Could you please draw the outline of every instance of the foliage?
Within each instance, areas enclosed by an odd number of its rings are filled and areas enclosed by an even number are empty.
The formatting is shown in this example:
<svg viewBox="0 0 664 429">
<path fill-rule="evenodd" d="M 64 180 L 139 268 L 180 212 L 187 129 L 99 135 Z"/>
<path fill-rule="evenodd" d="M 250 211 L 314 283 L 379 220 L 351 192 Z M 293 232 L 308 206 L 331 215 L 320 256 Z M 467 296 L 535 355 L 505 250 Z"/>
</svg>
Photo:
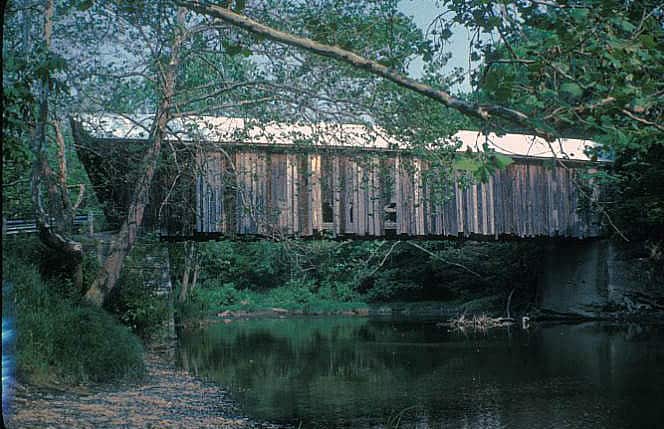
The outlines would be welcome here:
<svg viewBox="0 0 664 429">
<path fill-rule="evenodd" d="M 162 267 L 158 264 L 163 262 L 158 259 L 162 247 L 146 238 L 140 245 L 136 246 L 128 256 L 117 285 L 104 304 L 105 309 L 115 315 L 124 324 L 142 338 L 148 339 L 158 332 L 163 326 L 169 315 L 168 302 L 165 296 L 160 296 L 155 293 L 155 282 L 160 281 Z"/>
<path fill-rule="evenodd" d="M 30 219 L 34 215 L 31 198 L 30 175 L 30 166 L 34 159 L 33 146 L 35 137 L 34 132 L 36 126 L 39 82 L 44 78 L 47 95 L 55 108 L 52 116 L 46 120 L 58 120 L 62 123 L 70 108 L 74 108 L 69 92 L 72 81 L 64 77 L 75 70 L 61 53 L 46 49 L 44 45 L 40 5 L 29 8 L 22 8 L 15 1 L 6 6 L 3 40 L 3 177 L 3 217 Z M 82 183 L 86 189 L 80 210 L 99 210 L 99 204 L 86 173 L 76 154 L 70 133 L 63 127 L 65 141 L 68 176 L 67 185 L 73 188 Z M 46 152 L 51 165 L 56 165 L 56 150 L 49 142 Z M 51 143 L 56 136 L 51 125 L 46 127 L 47 139 Z M 78 196 L 78 192 L 70 192 L 74 201 Z M 66 10 L 69 5 L 64 4 L 62 9 Z"/>
<path fill-rule="evenodd" d="M 271 19 L 274 24 L 307 36 L 314 40 L 327 44 L 366 53 L 372 58 L 389 67 L 403 71 L 416 54 L 428 58 L 432 56 L 430 42 L 422 37 L 421 30 L 416 27 L 412 20 L 398 10 L 398 2 L 394 0 L 358 0 L 344 1 L 316 0 L 305 3 L 283 1 L 275 2 L 275 6 L 282 6 L 279 14 L 291 17 L 288 21 Z"/>
<path fill-rule="evenodd" d="M 30 108 L 34 102 L 34 97 L 30 91 L 31 81 L 31 73 L 23 70 L 24 62 L 12 55 L 5 56 L 3 51 L 3 75 L 16 75 L 16 80 L 5 83 L 3 78 L 3 132 L 4 142 L 2 147 L 3 161 L 3 183 L 18 180 L 21 171 L 27 170 L 30 164 L 31 157 L 29 149 L 25 142 L 29 140 L 29 133 L 25 126 L 26 122 L 34 121 L 32 117 L 33 113 Z"/>
<path fill-rule="evenodd" d="M 439 2 L 447 11 L 434 19 L 433 42 L 399 10 L 397 0 L 313 1 L 271 0 L 259 3 L 227 2 L 234 9 L 282 30 L 346 48 L 404 73 L 415 56 L 426 63 L 422 81 L 434 88 L 449 89 L 462 74 L 443 72 L 448 56 L 442 50 L 454 24 L 461 24 L 473 30 L 471 59 L 484 61 L 474 74 L 475 91 L 464 98 L 495 103 L 526 112 L 531 125 L 555 134 L 592 138 L 601 144 L 597 154 L 614 158 L 617 167 L 596 177 L 614 185 L 609 211 L 623 228 L 632 225 L 635 237 L 660 237 L 664 211 L 659 184 L 661 175 L 663 39 L 661 4 L 651 1 L 621 2 L 499 2 L 448 0 Z M 477 121 L 353 67 L 256 37 L 206 17 L 189 15 L 187 24 L 197 24 L 182 47 L 173 114 L 226 115 L 261 120 L 376 123 L 399 138 L 435 166 L 433 176 L 446 187 L 459 169 L 479 181 L 511 161 L 496 154 L 455 154 L 456 146 L 440 146 L 440 139 L 463 127 L 494 131 L 525 131 L 505 122 Z M 25 13 L 13 3 L 8 9 L 3 46 L 4 135 L 8 141 L 3 150 L 3 215 L 14 216 L 30 210 L 27 176 L 22 173 L 31 160 L 29 148 L 38 95 L 34 83 L 48 76 L 50 111 L 56 119 L 76 112 L 154 112 L 175 27 L 175 2 L 130 2 L 62 1 L 55 18 L 53 50 L 42 47 L 41 4 Z M 404 243 L 392 248 L 389 242 L 359 243 L 285 243 L 219 243 L 201 248 L 200 298 L 231 307 L 247 299 L 241 294 L 268 292 L 279 301 L 304 306 L 320 297 L 344 302 L 457 296 L 472 288 L 503 290 L 514 287 L 508 269 L 520 269 L 519 245 L 466 245 L 459 248 L 439 242 L 422 245 L 437 257 L 422 263 L 422 252 Z M 138 306 L 147 297 L 143 279 L 128 274 L 111 307 L 138 332 L 148 330 L 161 318 L 158 305 Z M 92 197 L 91 187 L 75 156 L 71 156 L 69 185 L 85 182 Z M 52 281 L 67 289 L 62 276 L 48 274 Z M 480 280 L 458 264 L 480 274 Z M 516 284 L 528 284 L 530 273 Z M 67 147 L 73 146 L 66 131 Z M 48 259 L 53 266 L 63 261 Z"/>
<path fill-rule="evenodd" d="M 88 381 L 106 381 L 127 377 L 138 377 L 144 372 L 142 344 L 127 328 L 117 323 L 113 317 L 100 310 L 80 305 L 57 292 L 64 288 L 55 280 L 43 280 L 34 263 L 40 252 L 37 242 L 3 239 L 3 282 L 11 282 L 12 288 L 17 335 L 16 352 L 18 375 L 36 382 L 64 381 L 70 383 L 78 383 Z"/>
<path fill-rule="evenodd" d="M 450 0 L 442 2 L 452 13 L 453 18 L 443 23 L 449 26 L 458 22 L 478 32 L 471 47 L 474 58 L 483 57 L 487 65 L 475 71 L 474 80 L 487 99 L 522 109 L 537 121 L 550 121 L 559 129 L 594 137 L 601 135 L 605 150 L 618 150 L 637 147 L 645 151 L 656 142 L 638 142 L 624 134 L 647 135 L 657 131 L 656 124 L 646 122 L 661 115 L 660 79 L 664 55 L 660 48 L 663 36 L 661 3 L 651 1 L 624 2 L 616 1 L 568 3 L 513 2 L 503 1 L 495 3 Z M 636 119 L 629 114 L 641 115 Z"/>
<path fill-rule="evenodd" d="M 636 241 L 664 242 L 664 189 L 661 185 L 664 180 L 664 146 L 656 146 L 649 150 L 646 156 L 632 155 L 625 153 L 618 157 L 611 172 L 612 176 L 606 179 L 610 186 L 608 195 L 615 202 L 610 211 L 615 220 L 630 238 Z"/>
<path fill-rule="evenodd" d="M 518 299 L 530 299 L 534 291 L 537 264 L 531 263 L 539 257 L 539 243 L 465 243 L 461 245 L 442 241 L 418 242 L 419 249 L 406 242 L 372 241 L 328 241 L 242 242 L 222 241 L 218 242 L 199 243 L 201 269 L 199 281 L 184 311 L 209 313 L 227 310 L 254 310 L 278 307 L 308 311 L 333 310 L 362 307 L 368 302 L 467 300 L 493 294 L 506 295 L 513 289 L 519 290 Z M 171 265 L 176 273 L 182 272 L 184 259 L 171 256 Z"/>
<path fill-rule="evenodd" d="M 657 1 L 545 2 L 496 2 L 448 0 L 440 3 L 449 10 L 451 18 L 447 20 L 441 16 L 437 20 L 440 27 L 448 29 L 455 23 L 464 25 L 476 33 L 471 46 L 473 59 L 484 58 L 484 65 L 475 71 L 473 83 L 478 87 L 475 97 L 515 108 L 529 115 L 534 126 L 547 129 L 555 135 L 589 138 L 599 143 L 593 154 L 616 160 L 615 168 L 600 172 L 595 178 L 612 186 L 616 192 L 608 196 L 611 202 L 606 212 L 616 217 L 618 228 L 635 234 L 633 240 L 643 236 L 634 230 L 662 229 L 661 199 L 653 189 L 657 187 L 661 160 L 661 146 L 664 139 L 662 120 L 664 87 L 660 76 L 664 75 L 664 32 L 662 3 Z M 512 125 L 495 123 L 490 126 L 513 130 Z"/>
</svg>

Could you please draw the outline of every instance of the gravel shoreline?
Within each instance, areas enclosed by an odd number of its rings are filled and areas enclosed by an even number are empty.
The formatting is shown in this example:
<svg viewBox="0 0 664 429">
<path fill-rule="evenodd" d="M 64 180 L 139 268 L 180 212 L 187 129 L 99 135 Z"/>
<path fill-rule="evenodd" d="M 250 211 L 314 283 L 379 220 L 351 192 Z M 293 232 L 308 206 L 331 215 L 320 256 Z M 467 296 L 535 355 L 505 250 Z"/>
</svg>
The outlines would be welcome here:
<svg viewBox="0 0 664 429">
<path fill-rule="evenodd" d="M 147 351 L 145 356 L 147 375 L 138 383 L 98 384 L 63 389 L 38 387 L 30 385 L 16 385 L 11 416 L 5 416 L 5 424 L 10 428 L 177 428 L 270 429 L 284 426 L 255 421 L 238 415 L 238 408 L 224 389 L 190 375 L 185 371 L 176 369 L 168 351 L 152 349 Z"/>
</svg>

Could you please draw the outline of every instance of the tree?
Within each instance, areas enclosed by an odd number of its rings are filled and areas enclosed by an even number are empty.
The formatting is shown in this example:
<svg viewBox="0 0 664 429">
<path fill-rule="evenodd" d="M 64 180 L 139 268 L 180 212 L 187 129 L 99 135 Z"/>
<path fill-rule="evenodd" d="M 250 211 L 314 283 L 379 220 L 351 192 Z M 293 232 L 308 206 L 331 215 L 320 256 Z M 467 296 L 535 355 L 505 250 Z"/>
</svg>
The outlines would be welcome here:
<svg viewBox="0 0 664 429">
<path fill-rule="evenodd" d="M 101 306 L 109 292 L 114 288 L 120 275 L 124 260 L 132 248 L 138 236 L 138 230 L 142 223 L 145 209 L 149 201 L 150 188 L 157 166 L 161 151 L 161 147 L 167 131 L 166 127 L 171 117 L 175 92 L 177 71 L 180 60 L 180 52 L 184 38 L 185 10 L 181 8 L 177 11 L 177 25 L 167 63 L 162 66 L 160 85 L 160 100 L 150 137 L 150 146 L 143 156 L 139 169 L 142 173 L 133 191 L 127 215 L 118 232 L 114 238 L 108 255 L 97 277 L 85 294 L 87 301 L 97 306 Z"/>
<path fill-rule="evenodd" d="M 664 71 L 664 54 L 660 48 L 664 40 L 662 4 L 653 1 L 580 3 L 527 1 L 521 2 L 504 1 L 494 4 L 478 1 L 449 0 L 440 2 L 454 17 L 446 22 L 443 14 L 434 20 L 441 38 L 450 37 L 452 24 L 463 24 L 474 31 L 472 58 L 485 58 L 486 65 L 474 73 L 474 82 L 479 88 L 475 98 L 491 102 L 474 102 L 456 97 L 441 89 L 414 80 L 378 61 L 364 57 L 342 47 L 329 45 L 268 26 L 228 8 L 203 2 L 176 0 L 181 5 L 232 24 L 256 35 L 340 61 L 386 79 L 478 120 L 480 127 L 524 131 L 545 137 L 550 141 L 567 133 L 591 138 L 600 143 L 597 154 L 614 157 L 644 155 L 655 145 L 660 144 L 664 130 L 662 119 L 664 92 L 660 78 Z"/>
<path fill-rule="evenodd" d="M 72 203 L 67 188 L 68 173 L 65 152 L 65 141 L 58 116 L 88 108 L 96 101 L 94 96 L 86 97 L 93 87 L 107 89 L 114 84 L 112 79 L 98 79 L 105 65 L 93 60 L 100 52 L 94 49 L 99 42 L 99 27 L 90 29 L 76 20 L 81 18 L 81 13 L 92 6 L 91 2 L 62 2 L 56 5 L 56 0 L 47 0 L 40 10 L 40 5 L 19 5 L 12 9 L 9 44 L 20 38 L 19 44 L 23 49 L 23 57 L 13 57 L 6 44 L 2 54 L 12 60 L 11 74 L 3 80 L 3 90 L 7 90 L 14 104 L 9 106 L 2 132 L 14 138 L 8 151 L 3 146 L 3 165 L 25 163 L 24 149 L 27 137 L 31 139 L 33 164 L 31 179 L 32 199 L 41 240 L 49 247 L 64 254 L 73 263 L 76 283 L 80 287 L 82 246 L 69 238 L 76 209 L 81 203 L 84 189 L 80 186 L 77 203 Z M 109 256 L 93 284 L 89 286 L 86 296 L 89 302 L 100 305 L 106 293 L 114 287 L 125 256 L 133 246 L 140 226 L 166 125 L 170 117 L 181 37 L 175 37 L 170 57 L 160 58 L 161 47 L 150 52 L 155 55 L 147 61 L 161 67 L 159 77 L 160 103 L 152 130 L 152 145 L 145 153 L 139 168 L 141 172 L 127 215 L 119 232 L 114 238 Z M 124 9 L 120 6 L 109 5 L 112 15 L 123 24 L 130 22 L 145 24 L 146 19 L 130 6 Z M 31 44 L 31 33 L 36 32 L 31 16 L 42 11 L 44 15 L 43 33 Z M 56 29 L 56 6 L 61 16 L 67 16 L 70 21 L 63 25 L 62 18 Z M 57 177 L 51 165 L 54 151 L 58 169 Z M 69 88 L 82 93 L 83 97 L 68 95 Z M 98 11 L 97 17 L 109 11 L 104 4 Z M 23 32 L 16 24 L 21 16 L 23 20 Z M 125 75 L 141 75 L 135 69 L 127 73 L 125 68 Z M 179 23 L 174 34 L 180 34 L 183 22 Z M 48 143 L 52 138 L 56 144 L 56 150 Z M 185 11 L 181 10 L 178 16 L 182 21 Z M 67 67 L 77 60 L 78 67 Z M 161 40 L 151 39 L 157 46 Z M 53 49 L 54 39 L 59 46 Z M 127 68 L 137 67 L 129 63 Z M 96 91 L 103 96 L 105 91 Z M 76 50 L 82 46 L 87 49 Z"/>
<path fill-rule="evenodd" d="M 449 37 L 451 24 L 460 23 L 474 30 L 473 55 L 486 61 L 473 75 L 478 91 L 468 96 L 455 96 L 447 90 L 450 82 L 436 70 L 445 54 L 437 51 L 441 43 L 430 44 L 406 17 L 396 11 L 397 2 L 363 1 L 338 2 L 321 0 L 305 5 L 285 0 L 272 0 L 263 3 L 223 2 L 222 6 L 206 2 L 167 0 L 156 2 L 63 2 L 62 9 L 68 20 L 53 33 L 59 37 L 61 56 L 52 55 L 44 67 L 49 75 L 61 76 L 73 95 L 63 94 L 57 103 L 58 115 L 74 112 L 116 112 L 123 115 L 144 111 L 157 112 L 151 125 L 145 127 L 150 143 L 138 156 L 136 185 L 131 192 L 129 207 L 109 259 L 86 296 L 97 305 L 114 286 L 123 260 L 138 235 L 154 174 L 161 156 L 166 126 L 170 119 L 196 115 L 238 115 L 265 121 L 277 119 L 375 122 L 409 140 L 418 151 L 462 125 L 473 125 L 484 130 L 523 131 L 541 135 L 552 141 L 560 135 L 580 134 L 602 142 L 601 150 L 616 156 L 646 156 L 650 147 L 661 140 L 662 87 L 655 77 L 662 74 L 662 9 L 654 2 L 602 2 L 596 5 L 525 1 L 521 2 L 445 1 L 440 3 L 450 11 L 433 20 L 438 38 Z M 422 83 L 408 77 L 405 66 L 413 55 L 421 55 L 429 65 Z M 18 73 L 12 81 L 14 99 L 39 97 Z M 3 147 L 3 164 L 21 163 L 21 143 L 6 153 Z M 174 24 L 174 5 L 198 12 Z M 444 170 L 449 169 L 453 151 L 448 149 L 441 157 Z M 108 34 L 116 47 L 101 42 L 100 34 Z M 20 108 L 13 106 L 9 118 L 20 118 Z M 20 130 L 11 134 L 17 143 L 24 140 Z M 44 167 L 37 178 L 53 177 Z M 28 60 L 24 68 L 42 69 Z M 120 46 L 127 53 L 108 52 Z M 404 110 L 417 112 L 405 119 Z M 172 158 L 178 154 L 169 146 Z"/>
<path fill-rule="evenodd" d="M 660 97 L 656 72 L 661 71 L 661 52 L 657 47 L 662 37 L 661 26 L 657 26 L 657 16 L 662 14 L 661 6 L 653 2 L 637 2 L 620 10 L 621 2 L 602 2 L 603 7 L 569 6 L 552 2 L 504 2 L 495 7 L 482 2 L 451 1 L 442 3 L 457 14 L 445 29 L 454 22 L 460 23 L 490 34 L 495 31 L 501 36 L 501 44 L 476 41 L 475 47 L 485 54 L 489 62 L 485 70 L 485 87 L 492 99 L 510 105 L 471 103 L 428 85 L 417 82 L 381 63 L 361 56 L 338 46 L 332 46 L 272 28 L 227 8 L 209 3 L 177 0 L 178 4 L 222 20 L 257 35 L 341 61 L 389 80 L 466 114 L 485 120 L 500 118 L 507 120 L 510 124 L 552 137 L 557 124 L 570 121 L 570 115 L 591 112 L 596 115 L 609 105 L 631 120 L 662 131 L 664 127 L 638 113 L 659 113 L 655 105 Z M 516 83 L 503 73 L 491 73 L 491 66 L 503 63 L 526 67 L 530 84 L 529 91 L 515 94 Z M 521 48 L 531 55 L 525 59 L 512 48 L 510 41 L 521 37 L 524 32 L 537 32 L 549 29 L 549 37 L 532 38 Z M 542 81 L 557 84 L 556 90 L 545 91 L 544 96 L 557 107 L 550 111 L 544 110 L 543 100 L 534 99 L 534 93 L 541 88 Z M 575 76 L 566 71 L 573 68 L 571 64 L 587 57 L 591 62 L 600 57 L 600 64 L 575 65 Z M 513 59 L 494 58 L 503 46 Z M 641 88 L 636 88 L 632 82 L 642 75 L 647 77 Z M 597 22 L 599 26 L 587 29 L 588 19 Z M 606 36 L 606 43 L 597 42 L 597 35 Z M 530 109 L 524 112 L 516 109 L 520 103 Z M 542 79 L 542 73 L 559 79 Z M 591 94 L 582 98 L 584 89 Z M 620 59 L 628 60 L 625 68 Z M 617 67 L 621 73 L 615 74 Z"/>
<path fill-rule="evenodd" d="M 5 45 L 3 49 L 3 56 L 8 64 L 6 77 L 3 81 L 3 98 L 8 102 L 3 114 L 3 132 L 7 144 L 3 148 L 3 166 L 8 167 L 8 171 L 3 171 L 3 190 L 14 196 L 12 187 L 30 183 L 30 191 L 38 232 L 43 243 L 62 255 L 70 267 L 76 286 L 81 287 L 82 245 L 70 238 L 76 209 L 81 204 L 85 188 L 80 185 L 76 204 L 72 202 L 67 180 L 67 166 L 64 140 L 58 120 L 50 111 L 51 97 L 57 97 L 61 91 L 61 82 L 57 75 L 64 67 L 63 59 L 51 50 L 55 9 L 55 1 L 49 0 L 43 6 L 43 25 L 34 24 L 27 5 L 21 10 L 10 10 L 8 20 L 16 24 L 8 34 L 13 37 L 14 49 Z M 50 140 L 56 142 L 55 156 L 58 166 L 56 173 L 49 163 Z M 32 158 L 32 170 L 29 178 L 21 174 Z M 10 184 L 4 181 L 11 177 Z"/>
<path fill-rule="evenodd" d="M 659 77 L 664 73 L 664 53 L 661 48 L 664 38 L 664 12 L 661 2 L 648 1 L 624 2 L 502 2 L 492 7 L 475 2 L 447 1 L 446 5 L 454 12 L 454 19 L 440 25 L 462 22 L 475 30 L 474 56 L 485 58 L 485 65 L 476 71 L 474 78 L 481 91 L 477 96 L 516 106 L 539 123 L 548 123 L 562 135 L 582 136 L 600 143 L 596 154 L 615 160 L 613 168 L 596 173 L 594 178 L 611 188 L 610 202 L 603 211 L 608 221 L 615 220 L 617 234 L 622 237 L 662 239 L 661 228 L 661 212 L 664 208 L 655 190 L 661 158 L 661 144 L 663 136 L 664 85 Z"/>
<path fill-rule="evenodd" d="M 330 46 L 305 37 L 301 37 L 267 26 L 224 7 L 203 3 L 176 0 L 178 4 L 196 11 L 215 17 L 259 36 L 267 37 L 275 41 L 300 48 L 320 55 L 342 61 L 355 67 L 389 80 L 405 88 L 412 90 L 459 111 L 464 114 L 487 120 L 494 117 L 501 117 L 517 124 L 527 124 L 528 116 L 515 110 L 502 106 L 491 104 L 482 105 L 470 103 L 447 92 L 416 81 L 394 70 L 378 61 L 369 59 L 337 46 Z M 538 134 L 546 133 L 538 129 L 534 129 Z"/>
</svg>

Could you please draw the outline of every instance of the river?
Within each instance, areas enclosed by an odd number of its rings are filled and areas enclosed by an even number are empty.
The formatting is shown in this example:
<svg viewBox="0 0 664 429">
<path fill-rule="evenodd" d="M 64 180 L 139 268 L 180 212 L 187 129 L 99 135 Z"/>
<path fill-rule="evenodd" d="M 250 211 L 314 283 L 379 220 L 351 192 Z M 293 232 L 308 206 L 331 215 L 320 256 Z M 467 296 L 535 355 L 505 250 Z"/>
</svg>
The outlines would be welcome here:
<svg viewBox="0 0 664 429">
<path fill-rule="evenodd" d="M 485 333 L 455 333 L 436 326 L 435 321 L 331 317 L 321 318 L 250 319 L 182 330 L 178 336 L 177 365 L 227 388 L 244 413 L 252 418 L 307 428 L 351 427 L 356 428 L 396 427 L 405 428 L 654 428 L 664 426 L 664 326 L 624 325 L 600 323 L 537 325 L 528 330 L 513 328 L 496 329 Z"/>
</svg>

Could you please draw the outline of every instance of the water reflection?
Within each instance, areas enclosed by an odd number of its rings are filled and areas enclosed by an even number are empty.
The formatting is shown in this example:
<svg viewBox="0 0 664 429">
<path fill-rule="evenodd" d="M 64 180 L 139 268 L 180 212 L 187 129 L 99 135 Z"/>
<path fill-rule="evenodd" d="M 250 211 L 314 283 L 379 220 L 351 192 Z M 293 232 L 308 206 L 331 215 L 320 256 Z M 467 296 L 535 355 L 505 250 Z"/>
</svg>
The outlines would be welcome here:
<svg viewBox="0 0 664 429">
<path fill-rule="evenodd" d="M 664 395 L 664 331 L 661 327 L 619 327 L 605 324 L 559 325 L 540 327 L 529 332 L 501 330 L 478 336 L 462 336 L 437 328 L 433 322 L 406 320 L 375 320 L 355 318 L 323 318 L 319 319 L 281 319 L 237 321 L 181 332 L 178 361 L 181 366 L 196 374 L 215 380 L 229 389 L 247 414 L 255 418 L 284 423 L 303 423 L 303 427 L 381 427 L 400 422 L 400 427 L 437 428 L 561 428 L 657 427 L 664 417 L 659 401 Z"/>
</svg>

